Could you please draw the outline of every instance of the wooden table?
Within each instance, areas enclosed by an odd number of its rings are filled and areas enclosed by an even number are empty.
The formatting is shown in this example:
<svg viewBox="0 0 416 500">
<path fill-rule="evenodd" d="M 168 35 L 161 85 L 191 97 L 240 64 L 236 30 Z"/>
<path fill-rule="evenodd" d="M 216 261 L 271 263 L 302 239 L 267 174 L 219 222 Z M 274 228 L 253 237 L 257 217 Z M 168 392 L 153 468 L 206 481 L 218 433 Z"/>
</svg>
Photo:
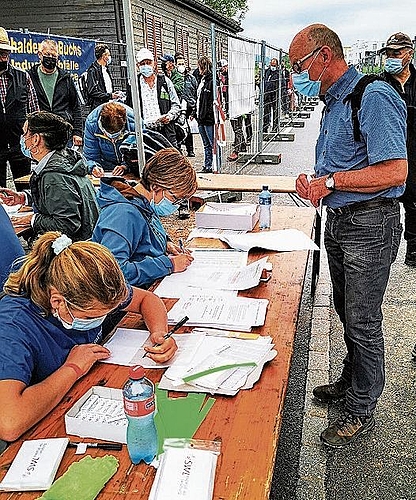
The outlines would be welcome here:
<svg viewBox="0 0 416 500">
<path fill-rule="evenodd" d="M 273 337 L 278 354 L 275 359 L 266 364 L 260 379 L 251 390 L 241 390 L 235 397 L 215 396 L 216 402 L 194 437 L 201 439 L 220 439 L 222 443 L 221 454 L 218 461 L 213 499 L 218 500 L 268 500 L 271 484 L 293 349 L 293 344 L 308 258 L 308 251 L 278 253 L 256 250 L 250 253 L 251 260 L 267 255 L 273 266 L 272 279 L 267 283 L 262 283 L 241 295 L 269 299 L 269 305 L 264 326 L 252 331 Z M 64 415 L 83 394 L 93 385 L 101 385 L 118 388 L 122 387 L 128 375 L 128 367 L 103 364 L 98 364 L 66 394 L 60 404 L 37 425 L 24 435 L 23 439 L 65 436 Z M 111 452 L 121 461 L 118 470 L 97 498 L 106 500 L 130 497 L 140 500 L 147 500 L 154 477 L 155 470 L 142 463 L 132 468 L 125 445 L 121 452 Z M 272 229 L 297 228 L 311 236 L 316 211 L 310 208 L 286 207 L 273 207 Z M 22 444 L 20 440 L 11 445 L 0 457 L 0 480 Z M 79 460 L 81 456 L 74 456 L 74 449 L 67 449 L 57 474 L 58 478 L 74 460 Z M 40 495 L 34 492 L 16 493 L 0 493 L 0 500 L 13 499 L 35 499 Z M 216 240 L 194 240 L 197 246 L 222 245 Z M 160 380 L 161 370 L 147 370 L 148 376 L 154 381 Z M 135 315 L 128 315 L 125 326 L 136 327 Z M 89 449 L 88 453 L 94 456 L 104 456 L 106 451 Z"/>
<path fill-rule="evenodd" d="M 280 176 L 247 175 L 233 174 L 203 174 L 197 173 L 198 185 L 198 190 L 227 191 L 252 192 L 260 192 L 263 185 L 268 185 L 271 192 L 276 193 L 296 193 L 295 186 L 296 177 Z M 15 186 L 18 191 L 29 188 L 29 182 L 30 174 L 22 177 L 15 179 Z M 93 176 L 89 176 L 94 186 L 98 187 L 101 180 Z"/>
<path fill-rule="evenodd" d="M 262 186 L 267 185 L 272 193 L 296 193 L 295 185 L 296 177 L 282 176 L 275 176 L 228 174 L 198 174 L 197 175 L 199 190 L 226 191 L 249 192 L 261 192 Z"/>
</svg>

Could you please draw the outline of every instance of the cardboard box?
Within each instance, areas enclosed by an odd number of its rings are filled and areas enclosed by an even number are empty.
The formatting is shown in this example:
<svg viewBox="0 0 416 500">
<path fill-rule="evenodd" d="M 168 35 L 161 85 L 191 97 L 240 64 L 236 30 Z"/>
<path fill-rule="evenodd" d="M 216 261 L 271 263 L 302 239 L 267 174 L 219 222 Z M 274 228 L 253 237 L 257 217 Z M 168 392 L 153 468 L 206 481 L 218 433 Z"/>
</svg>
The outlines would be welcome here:
<svg viewBox="0 0 416 500">
<path fill-rule="evenodd" d="M 83 395 L 65 415 L 65 421 L 66 433 L 78 436 L 122 443 L 126 443 L 127 420 L 124 414 L 123 403 L 122 390 L 118 389 L 98 386 L 94 386 Z"/>
<path fill-rule="evenodd" d="M 205 204 L 195 213 L 196 227 L 240 230 L 245 230 L 249 231 L 253 229 L 259 218 L 259 206 L 255 204 L 245 203 L 217 203 L 211 202 Z"/>
</svg>

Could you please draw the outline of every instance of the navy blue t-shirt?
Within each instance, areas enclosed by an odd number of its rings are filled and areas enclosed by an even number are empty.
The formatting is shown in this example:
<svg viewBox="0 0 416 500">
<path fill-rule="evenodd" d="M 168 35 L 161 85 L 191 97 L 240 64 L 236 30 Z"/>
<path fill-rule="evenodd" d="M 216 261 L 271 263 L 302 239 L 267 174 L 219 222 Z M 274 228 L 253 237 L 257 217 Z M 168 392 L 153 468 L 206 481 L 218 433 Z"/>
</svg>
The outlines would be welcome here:
<svg viewBox="0 0 416 500">
<path fill-rule="evenodd" d="M 63 365 L 71 349 L 77 344 L 96 343 L 101 340 L 101 326 L 85 331 L 64 328 L 58 318 L 51 316 L 46 316 L 40 308 L 27 298 L 6 296 L 0 302 L 0 372 L 0 380 L 12 379 L 21 381 L 27 385 L 32 385 L 42 381 Z M 119 310 L 125 308 L 130 303 L 132 296 L 132 289 L 128 285 L 129 291 L 128 299 L 120 305 Z"/>
<path fill-rule="evenodd" d="M 0 204 L 0 229 L 1 239 L 0 272 L 0 292 L 3 288 L 3 286 L 10 272 L 14 260 L 24 255 L 24 251 L 20 242 L 15 233 L 9 217 L 2 206 Z"/>
</svg>

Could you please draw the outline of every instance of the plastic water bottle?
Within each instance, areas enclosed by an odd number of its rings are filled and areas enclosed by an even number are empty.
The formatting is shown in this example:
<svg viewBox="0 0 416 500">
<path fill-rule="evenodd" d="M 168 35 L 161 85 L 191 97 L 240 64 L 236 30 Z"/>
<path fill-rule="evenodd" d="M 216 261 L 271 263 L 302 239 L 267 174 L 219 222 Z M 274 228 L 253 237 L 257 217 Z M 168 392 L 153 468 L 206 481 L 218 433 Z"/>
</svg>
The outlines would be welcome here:
<svg viewBox="0 0 416 500">
<path fill-rule="evenodd" d="M 137 464 L 143 459 L 147 464 L 151 463 L 157 452 L 158 446 L 157 432 L 154 421 L 155 407 L 155 402 L 154 385 L 150 380 L 145 377 L 145 372 L 142 366 L 135 366 L 130 369 L 129 378 L 123 388 L 124 411 L 128 420 L 127 435 L 127 446 L 130 457 L 133 464 Z"/>
<path fill-rule="evenodd" d="M 268 186 L 262 186 L 262 190 L 259 195 L 259 203 L 260 207 L 259 220 L 259 226 L 261 230 L 269 229 L 271 225 L 271 194 L 269 190 L 268 191 Z"/>
</svg>

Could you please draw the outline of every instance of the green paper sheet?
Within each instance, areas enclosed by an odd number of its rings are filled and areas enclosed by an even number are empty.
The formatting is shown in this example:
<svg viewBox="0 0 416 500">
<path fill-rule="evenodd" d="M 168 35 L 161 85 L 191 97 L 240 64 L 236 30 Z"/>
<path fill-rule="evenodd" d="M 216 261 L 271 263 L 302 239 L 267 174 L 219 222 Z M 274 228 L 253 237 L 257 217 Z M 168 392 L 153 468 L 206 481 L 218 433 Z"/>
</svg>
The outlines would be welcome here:
<svg viewBox="0 0 416 500">
<path fill-rule="evenodd" d="M 155 417 L 155 422 L 158 434 L 158 455 L 163 452 L 163 443 L 165 438 L 192 438 L 200 425 L 203 421 L 215 402 L 215 398 L 210 397 L 206 399 L 206 394 L 202 393 L 190 393 L 185 397 L 169 398 L 167 391 L 159 389 L 156 385 L 157 413 Z"/>
<path fill-rule="evenodd" d="M 107 482 L 116 473 L 119 463 L 117 458 L 111 455 L 105 455 L 107 456 L 94 458 L 87 456 L 78 461 L 71 464 L 66 472 L 58 479 L 51 486 L 38 500 L 94 500 Z"/>
</svg>

